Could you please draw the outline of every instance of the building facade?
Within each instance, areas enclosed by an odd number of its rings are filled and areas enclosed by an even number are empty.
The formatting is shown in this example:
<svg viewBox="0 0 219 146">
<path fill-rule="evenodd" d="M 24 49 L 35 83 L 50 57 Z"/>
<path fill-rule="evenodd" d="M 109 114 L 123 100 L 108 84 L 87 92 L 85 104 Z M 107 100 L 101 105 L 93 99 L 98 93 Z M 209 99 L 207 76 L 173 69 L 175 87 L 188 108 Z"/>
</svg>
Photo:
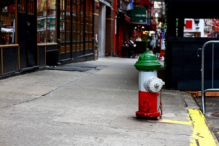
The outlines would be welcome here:
<svg viewBox="0 0 219 146">
<path fill-rule="evenodd" d="M 29 70 L 43 68 L 47 65 L 58 65 L 70 62 L 76 62 L 81 61 L 94 60 L 101 56 L 110 55 L 112 47 L 113 41 L 112 33 L 113 29 L 113 1 L 83 0 L 2 0 L 0 3 L 0 59 L 0 64 L 1 70 L 0 77 L 18 73 Z M 97 51 L 98 49 L 98 53 L 94 53 Z"/>
</svg>

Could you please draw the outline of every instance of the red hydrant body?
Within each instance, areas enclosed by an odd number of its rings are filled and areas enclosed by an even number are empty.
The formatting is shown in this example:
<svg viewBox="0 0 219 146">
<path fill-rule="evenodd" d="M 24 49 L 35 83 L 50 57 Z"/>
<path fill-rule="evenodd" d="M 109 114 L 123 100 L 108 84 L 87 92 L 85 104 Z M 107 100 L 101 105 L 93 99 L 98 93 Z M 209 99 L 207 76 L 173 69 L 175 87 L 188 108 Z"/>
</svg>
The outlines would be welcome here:
<svg viewBox="0 0 219 146">
<path fill-rule="evenodd" d="M 155 117 L 159 117 L 160 115 L 160 111 L 158 111 L 158 98 L 159 94 L 158 93 L 154 93 L 146 92 L 139 91 L 139 108 L 137 112 L 136 111 L 136 116 L 139 117 L 151 117 L 151 118 Z"/>
</svg>

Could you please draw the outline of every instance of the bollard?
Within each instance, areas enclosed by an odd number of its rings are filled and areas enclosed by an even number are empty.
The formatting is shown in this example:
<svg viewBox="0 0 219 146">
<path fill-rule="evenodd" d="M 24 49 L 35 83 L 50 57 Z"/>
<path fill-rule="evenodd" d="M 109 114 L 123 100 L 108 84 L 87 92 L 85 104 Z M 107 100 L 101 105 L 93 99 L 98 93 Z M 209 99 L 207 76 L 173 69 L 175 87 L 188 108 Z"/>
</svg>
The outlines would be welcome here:
<svg viewBox="0 0 219 146">
<path fill-rule="evenodd" d="M 164 82 L 160 79 L 157 76 L 157 71 L 161 66 L 161 65 L 154 54 L 148 51 L 147 51 L 141 55 L 138 60 L 135 64 L 135 68 L 139 71 L 139 78 L 138 76 L 139 84 L 139 105 L 137 113 L 136 111 L 136 116 L 144 118 L 144 117 L 153 118 L 159 117 L 161 114 L 159 110 L 158 101 L 159 92 L 164 84 Z"/>
</svg>

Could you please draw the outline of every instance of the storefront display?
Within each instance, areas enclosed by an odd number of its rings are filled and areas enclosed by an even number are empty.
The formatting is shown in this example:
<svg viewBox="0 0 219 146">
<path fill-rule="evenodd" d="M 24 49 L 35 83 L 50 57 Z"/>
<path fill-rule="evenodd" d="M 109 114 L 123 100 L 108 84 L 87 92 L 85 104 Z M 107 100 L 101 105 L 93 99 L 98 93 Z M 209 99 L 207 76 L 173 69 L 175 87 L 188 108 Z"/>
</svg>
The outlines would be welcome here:
<svg viewBox="0 0 219 146">
<path fill-rule="evenodd" d="M 56 38 L 56 13 L 55 4 L 55 0 L 37 0 L 37 42 L 40 43 L 50 43 L 55 42 Z M 62 27 L 64 26 L 62 25 L 61 25 Z"/>
<path fill-rule="evenodd" d="M 0 51 L 1 56 L 0 69 L 0 76 L 9 73 L 19 72 L 24 69 L 29 70 L 35 69 L 39 67 L 45 67 L 45 65 L 56 65 L 66 61 L 70 61 L 74 58 L 78 58 L 86 60 L 90 60 L 93 59 L 94 54 L 93 45 L 94 22 L 93 7 L 94 1 L 90 0 L 0 0 Z"/>
<path fill-rule="evenodd" d="M 15 43 L 15 8 L 14 3 L 11 3 L 14 1 L 10 1 L 10 3 L 5 3 L 1 5 L 3 7 L 0 7 L 0 45 L 12 44 Z"/>
</svg>

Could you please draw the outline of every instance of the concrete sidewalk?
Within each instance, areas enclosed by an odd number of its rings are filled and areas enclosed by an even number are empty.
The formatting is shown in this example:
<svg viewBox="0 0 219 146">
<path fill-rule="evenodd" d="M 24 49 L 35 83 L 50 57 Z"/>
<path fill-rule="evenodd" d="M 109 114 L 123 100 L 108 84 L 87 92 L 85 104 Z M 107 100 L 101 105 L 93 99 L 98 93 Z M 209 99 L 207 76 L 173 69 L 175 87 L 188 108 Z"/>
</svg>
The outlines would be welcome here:
<svg viewBox="0 0 219 146">
<path fill-rule="evenodd" d="M 162 119 L 156 120 L 137 119 L 134 114 L 138 109 L 138 71 L 133 67 L 137 59 L 112 58 L 101 58 L 96 61 L 92 61 L 67 65 L 72 69 L 62 69 L 58 66 L 58 70 L 44 70 L 0 80 L 0 146 L 83 146 L 87 145 L 92 146 L 137 146 L 141 145 L 150 146 L 176 146 L 203 145 L 207 144 L 206 141 L 212 146 L 217 144 L 208 128 L 202 115 L 197 109 L 199 109 L 189 93 L 171 90 L 162 90 L 163 112 Z M 80 69 L 80 72 L 72 70 L 78 67 L 90 69 Z"/>
</svg>

